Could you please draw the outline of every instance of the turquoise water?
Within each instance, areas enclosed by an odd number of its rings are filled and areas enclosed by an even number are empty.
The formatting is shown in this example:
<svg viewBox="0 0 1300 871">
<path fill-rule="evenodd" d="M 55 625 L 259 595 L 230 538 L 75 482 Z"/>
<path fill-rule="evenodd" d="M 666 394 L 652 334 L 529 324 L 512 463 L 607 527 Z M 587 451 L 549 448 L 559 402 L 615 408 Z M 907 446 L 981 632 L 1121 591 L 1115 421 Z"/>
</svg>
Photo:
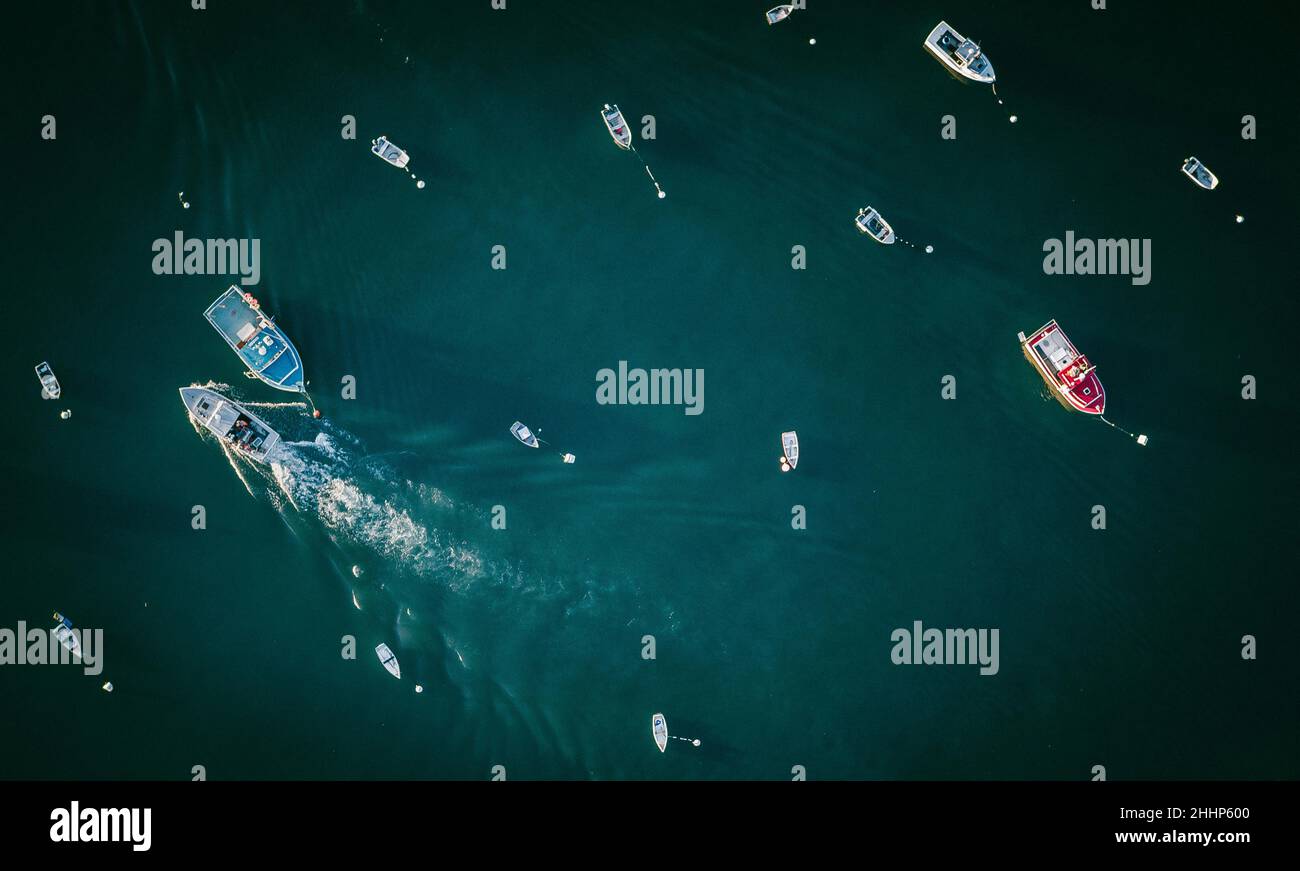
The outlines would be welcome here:
<svg viewBox="0 0 1300 871">
<path fill-rule="evenodd" d="M 1066 778 L 1219 778 L 1298 777 L 1296 677 L 1289 646 L 1294 594 L 1295 424 L 1284 323 L 1293 317 L 1290 81 L 1249 50 L 1258 15 L 1216 15 L 1212 34 L 1148 10 L 1089 11 L 1086 4 L 817 4 L 772 28 L 752 3 L 604 4 L 513 2 L 500 13 L 483 3 L 240 4 L 74 3 L 31 14 L 8 39 L 17 79 L 6 273 L 13 298 L 3 383 L 14 420 L 2 436 L 10 505 L 0 626 L 42 622 L 54 608 L 106 634 L 103 678 L 68 668 L 0 667 L 5 699 L 24 714 L 0 722 L 2 777 L 186 779 L 201 764 L 210 778 L 473 778 L 644 778 L 785 779 L 798 764 L 813 778 Z M 181 230 L 189 238 L 260 238 L 259 298 L 298 346 L 322 420 L 256 381 L 200 315 L 234 277 L 154 275 L 152 244 Z M 1054 316 L 1099 367 L 1112 421 L 1152 438 L 1148 448 L 1049 401 L 1014 338 Z M 281 478 L 231 460 L 187 421 L 176 388 L 213 381 L 248 403 L 289 442 Z M 892 665 L 890 633 L 919 619 L 928 627 L 998 627 L 1000 671 Z M 1043 275 L 1042 243 L 1065 235 L 1151 238 L 1153 279 Z M 619 364 L 705 370 L 704 411 L 595 403 L 596 371 Z M 1004 100 L 950 79 L 919 45 L 940 16 L 985 44 Z M 668 195 L 660 201 L 636 156 L 615 149 L 597 115 L 604 101 L 656 119 L 657 137 L 637 147 Z M 870 203 L 918 247 L 882 248 L 854 231 L 852 217 Z M 380 133 L 406 148 L 425 189 L 367 153 Z M 60 403 L 41 403 L 30 367 L 48 358 L 65 386 Z M 1194 188 L 1177 169 L 1194 152 L 1224 180 L 1212 194 Z M 656 752 L 648 728 L 652 712 L 664 711 L 672 735 L 702 740 Z M 800 468 L 783 476 L 776 463 L 783 429 L 800 432 Z M 517 419 L 551 445 L 529 452 L 507 433 Z M 400 684 L 371 653 L 382 640 L 400 657 Z M 1239 137 L 1243 113 L 1259 118 L 1258 140 Z M 58 139 L 41 141 L 38 120 L 55 114 Z M 1241 660 L 1242 635 L 1259 638 L 1259 659 Z M 1245 374 L 1258 378 L 1259 399 L 1240 399 Z M 208 528 L 191 530 L 191 506 L 204 505 Z M 790 269 L 793 245 L 806 246 L 807 269 Z M 356 116 L 357 139 L 340 137 L 342 115 Z M 956 377 L 957 400 L 939 398 L 944 375 Z M 807 508 L 807 530 L 791 529 L 793 505 Z M 941 116 L 952 114 L 959 136 L 940 139 Z M 1042 38 L 1068 33 L 1089 55 Z M 1089 525 L 1096 504 L 1108 509 L 1104 532 Z M 507 269 L 491 269 L 494 245 L 506 246 Z M 342 636 L 356 637 L 357 659 L 340 656 Z"/>
</svg>

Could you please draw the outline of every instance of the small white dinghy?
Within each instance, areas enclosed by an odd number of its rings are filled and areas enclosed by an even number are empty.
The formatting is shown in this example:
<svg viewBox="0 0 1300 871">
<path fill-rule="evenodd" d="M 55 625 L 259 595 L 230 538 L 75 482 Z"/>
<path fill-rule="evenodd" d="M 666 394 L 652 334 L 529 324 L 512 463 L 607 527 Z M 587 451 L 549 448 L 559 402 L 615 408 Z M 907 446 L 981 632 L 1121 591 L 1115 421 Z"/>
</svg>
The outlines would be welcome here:
<svg viewBox="0 0 1300 871">
<path fill-rule="evenodd" d="M 879 212 L 872 207 L 869 206 L 860 210 L 855 220 L 855 224 L 861 232 L 870 236 L 877 241 L 883 244 L 894 244 L 896 237 L 889 223 L 883 219 Z"/>
<path fill-rule="evenodd" d="M 576 456 L 571 453 L 564 453 L 562 456 L 563 463 L 568 464 L 572 464 L 576 462 Z"/>
<path fill-rule="evenodd" d="M 796 469 L 799 457 L 799 442 L 795 430 L 781 433 L 783 455 L 780 459 L 781 471 L 786 472 Z"/>
<path fill-rule="evenodd" d="M 784 4 L 774 7 L 766 12 L 766 20 L 769 25 L 773 25 L 789 17 L 795 11 L 796 7 L 791 4 Z"/>
<path fill-rule="evenodd" d="M 652 717 L 652 734 L 658 748 L 662 753 L 666 750 L 668 735 L 666 727 L 666 721 L 662 713 L 655 713 Z"/>
<path fill-rule="evenodd" d="M 382 665 L 396 678 L 400 679 L 401 675 L 400 671 L 400 667 L 396 657 L 386 643 L 381 643 L 374 649 Z"/>
<path fill-rule="evenodd" d="M 372 140 L 372 153 L 391 165 L 400 168 L 405 168 L 410 159 L 409 154 L 382 135 L 375 140 Z"/>
<path fill-rule="evenodd" d="M 43 362 L 35 367 L 35 372 L 42 386 L 42 397 L 48 399 L 58 399 L 61 394 L 61 387 L 48 362 Z"/>
<path fill-rule="evenodd" d="M 80 657 L 82 652 L 79 639 L 73 631 L 73 625 L 70 620 L 58 612 L 53 612 L 53 618 L 56 622 L 55 635 L 61 645 L 75 656 Z"/>
<path fill-rule="evenodd" d="M 533 448 L 539 448 L 539 443 L 537 438 L 523 422 L 516 421 L 511 426 L 510 431 L 514 437 L 526 446 Z"/>
<path fill-rule="evenodd" d="M 632 140 L 630 131 L 623 115 L 617 106 L 605 103 L 601 112 L 602 118 L 611 136 L 619 147 L 625 150 L 630 149 Z"/>
<path fill-rule="evenodd" d="M 1182 172 L 1186 175 L 1196 184 L 1206 190 L 1213 190 L 1219 185 L 1219 179 L 1195 157 L 1189 156 L 1185 161 L 1182 167 Z"/>
</svg>

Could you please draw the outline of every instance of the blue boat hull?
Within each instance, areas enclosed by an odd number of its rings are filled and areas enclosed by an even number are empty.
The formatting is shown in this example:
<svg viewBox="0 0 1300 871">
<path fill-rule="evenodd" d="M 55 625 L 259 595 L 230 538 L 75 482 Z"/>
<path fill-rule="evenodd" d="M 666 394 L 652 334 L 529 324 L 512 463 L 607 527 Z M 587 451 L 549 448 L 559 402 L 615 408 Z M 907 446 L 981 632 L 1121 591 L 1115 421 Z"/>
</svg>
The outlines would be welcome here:
<svg viewBox="0 0 1300 871">
<path fill-rule="evenodd" d="M 250 295 L 232 286 L 205 310 L 205 316 L 254 376 L 274 388 L 291 392 L 305 392 L 304 372 L 300 355 L 285 333 L 264 313 Z"/>
</svg>

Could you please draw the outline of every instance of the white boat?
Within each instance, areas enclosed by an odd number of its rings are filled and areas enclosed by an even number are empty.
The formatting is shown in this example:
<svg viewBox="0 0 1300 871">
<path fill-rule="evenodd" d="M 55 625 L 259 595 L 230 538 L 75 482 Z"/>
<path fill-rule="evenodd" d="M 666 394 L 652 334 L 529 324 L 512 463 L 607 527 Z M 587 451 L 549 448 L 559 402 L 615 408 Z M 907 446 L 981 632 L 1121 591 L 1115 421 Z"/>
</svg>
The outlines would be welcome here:
<svg viewBox="0 0 1300 871">
<path fill-rule="evenodd" d="M 60 644 L 75 656 L 81 657 L 81 648 L 79 640 L 73 631 L 73 625 L 70 620 L 58 612 L 53 612 L 53 618 L 58 624 L 55 629 L 55 634 Z"/>
<path fill-rule="evenodd" d="M 766 16 L 767 23 L 771 25 L 775 24 L 789 17 L 795 11 L 795 7 L 791 4 L 783 4 L 775 7 L 767 11 Z"/>
<path fill-rule="evenodd" d="M 605 103 L 601 112 L 602 118 L 611 136 L 619 147 L 626 150 L 631 148 L 632 139 L 630 131 L 623 115 L 617 106 Z"/>
<path fill-rule="evenodd" d="M 381 643 L 374 649 L 382 665 L 396 678 L 400 679 L 401 676 L 399 664 L 396 657 L 386 643 Z"/>
<path fill-rule="evenodd" d="M 42 386 L 42 396 L 47 399 L 58 399 L 61 394 L 61 387 L 48 362 L 43 362 L 35 367 L 35 371 Z"/>
<path fill-rule="evenodd" d="M 861 232 L 870 236 L 877 241 L 883 244 L 894 244 L 896 237 L 889 223 L 883 219 L 879 212 L 872 207 L 869 206 L 860 210 L 855 220 L 855 224 Z"/>
<path fill-rule="evenodd" d="M 233 400 L 207 388 L 187 387 L 179 390 L 190 417 L 240 454 L 261 462 L 269 462 L 269 456 L 280 440 L 280 436 L 258 417 Z"/>
<path fill-rule="evenodd" d="M 571 453 L 564 453 L 562 456 L 562 461 L 566 464 L 572 464 L 576 462 L 576 456 Z"/>
<path fill-rule="evenodd" d="M 391 165 L 400 168 L 405 168 L 410 159 L 409 154 L 382 135 L 376 139 L 372 141 L 372 153 Z"/>
<path fill-rule="evenodd" d="M 539 443 L 537 438 L 523 422 L 516 421 L 511 426 L 510 431 L 520 442 L 526 446 L 533 448 L 539 448 Z"/>
<path fill-rule="evenodd" d="M 923 46 L 953 74 L 971 81 L 992 84 L 995 80 L 995 73 L 991 63 L 973 40 L 967 39 L 944 21 L 940 21 L 925 39 Z"/>
<path fill-rule="evenodd" d="M 783 472 L 792 470 L 797 467 L 799 456 L 799 443 L 796 431 L 788 431 L 781 434 L 783 454 L 780 461 Z"/>
<path fill-rule="evenodd" d="M 1214 190 L 1220 182 L 1217 177 L 1195 157 L 1188 157 L 1182 167 L 1182 172 L 1186 175 L 1196 184 L 1206 190 Z"/>
<path fill-rule="evenodd" d="M 663 753 L 666 749 L 668 736 L 665 719 L 663 713 L 655 713 L 652 717 L 652 734 L 658 749 Z"/>
</svg>

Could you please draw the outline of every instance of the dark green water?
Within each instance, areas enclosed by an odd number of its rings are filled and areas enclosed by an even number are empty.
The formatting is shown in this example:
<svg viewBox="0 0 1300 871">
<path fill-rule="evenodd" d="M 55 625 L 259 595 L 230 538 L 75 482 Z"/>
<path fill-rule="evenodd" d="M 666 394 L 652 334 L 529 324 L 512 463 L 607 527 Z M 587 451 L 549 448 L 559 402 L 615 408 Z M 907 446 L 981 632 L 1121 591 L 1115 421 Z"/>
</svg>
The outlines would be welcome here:
<svg viewBox="0 0 1300 871">
<path fill-rule="evenodd" d="M 1091 11 L 1086 2 L 862 4 L 821 0 L 775 28 L 762 24 L 762 3 L 605 4 L 526 2 L 252 4 L 212 0 L 202 13 L 183 3 L 48 3 L 5 35 L 11 90 L 5 272 L 10 310 L 2 382 L 9 421 L 0 437 L 8 497 L 0 625 L 41 624 L 54 608 L 106 634 L 103 678 L 72 668 L 1 666 L 0 777 L 75 778 L 247 778 L 487 778 L 501 764 L 511 779 L 750 778 L 926 778 L 1085 778 L 1101 763 L 1111 779 L 1300 777 L 1295 650 L 1295 420 L 1288 325 L 1294 321 L 1294 76 L 1251 45 L 1266 12 L 1208 7 L 1205 29 L 1155 9 Z M 188 237 L 261 239 L 260 298 L 299 346 L 323 423 L 294 407 L 260 409 L 289 442 L 287 485 L 230 461 L 186 420 L 176 388 L 214 380 L 253 404 L 293 400 L 251 380 L 200 315 L 229 278 L 154 275 L 151 244 L 181 229 Z M 1148 448 L 1047 400 L 1015 337 L 1054 316 L 1099 366 L 1111 420 L 1152 437 Z M 1001 671 L 892 665 L 890 631 L 919 619 L 928 627 L 998 627 Z M 594 373 L 617 364 L 704 369 L 704 411 L 596 404 Z M 1065 235 L 1152 239 L 1152 278 L 1044 276 L 1042 243 Z M 1005 102 L 949 78 L 919 45 L 941 16 L 985 44 Z M 657 138 L 637 145 L 669 196 L 660 202 L 635 156 L 616 150 L 596 114 L 606 100 L 657 120 Z M 937 251 L 875 245 L 850 223 L 865 204 L 878 206 L 903 238 Z M 406 147 L 425 189 L 366 153 L 379 133 Z M 648 729 L 653 711 L 703 746 L 655 751 Z M 520 447 L 506 431 L 519 418 L 578 461 Z M 47 358 L 62 378 L 64 399 L 42 403 L 30 367 Z M 1207 194 L 1177 171 L 1193 152 L 1224 180 Z M 781 475 L 779 432 L 799 430 L 802 464 Z M 371 653 L 380 640 L 394 646 L 404 677 L 394 682 Z M 1258 116 L 1258 140 L 1239 136 L 1244 113 Z M 43 114 L 57 116 L 57 140 L 39 138 Z M 790 269 L 792 245 L 807 247 L 807 270 Z M 1244 634 L 1258 638 L 1258 660 L 1239 656 Z M 493 245 L 506 245 L 508 269 L 490 269 Z M 791 506 L 807 507 L 807 530 L 791 529 Z M 1245 374 L 1258 378 L 1258 400 L 1240 398 Z M 356 116 L 357 140 L 339 136 L 342 115 Z M 207 530 L 190 529 L 193 505 L 206 506 Z M 957 117 L 956 141 L 938 135 L 945 114 Z M 492 506 L 506 506 L 507 530 L 491 529 Z M 940 399 L 940 378 L 952 374 L 958 399 Z M 358 659 L 340 656 L 342 636 L 356 636 Z M 1104 532 L 1089 525 L 1096 504 L 1108 509 Z M 657 659 L 642 660 L 642 636 L 655 636 Z"/>
</svg>

